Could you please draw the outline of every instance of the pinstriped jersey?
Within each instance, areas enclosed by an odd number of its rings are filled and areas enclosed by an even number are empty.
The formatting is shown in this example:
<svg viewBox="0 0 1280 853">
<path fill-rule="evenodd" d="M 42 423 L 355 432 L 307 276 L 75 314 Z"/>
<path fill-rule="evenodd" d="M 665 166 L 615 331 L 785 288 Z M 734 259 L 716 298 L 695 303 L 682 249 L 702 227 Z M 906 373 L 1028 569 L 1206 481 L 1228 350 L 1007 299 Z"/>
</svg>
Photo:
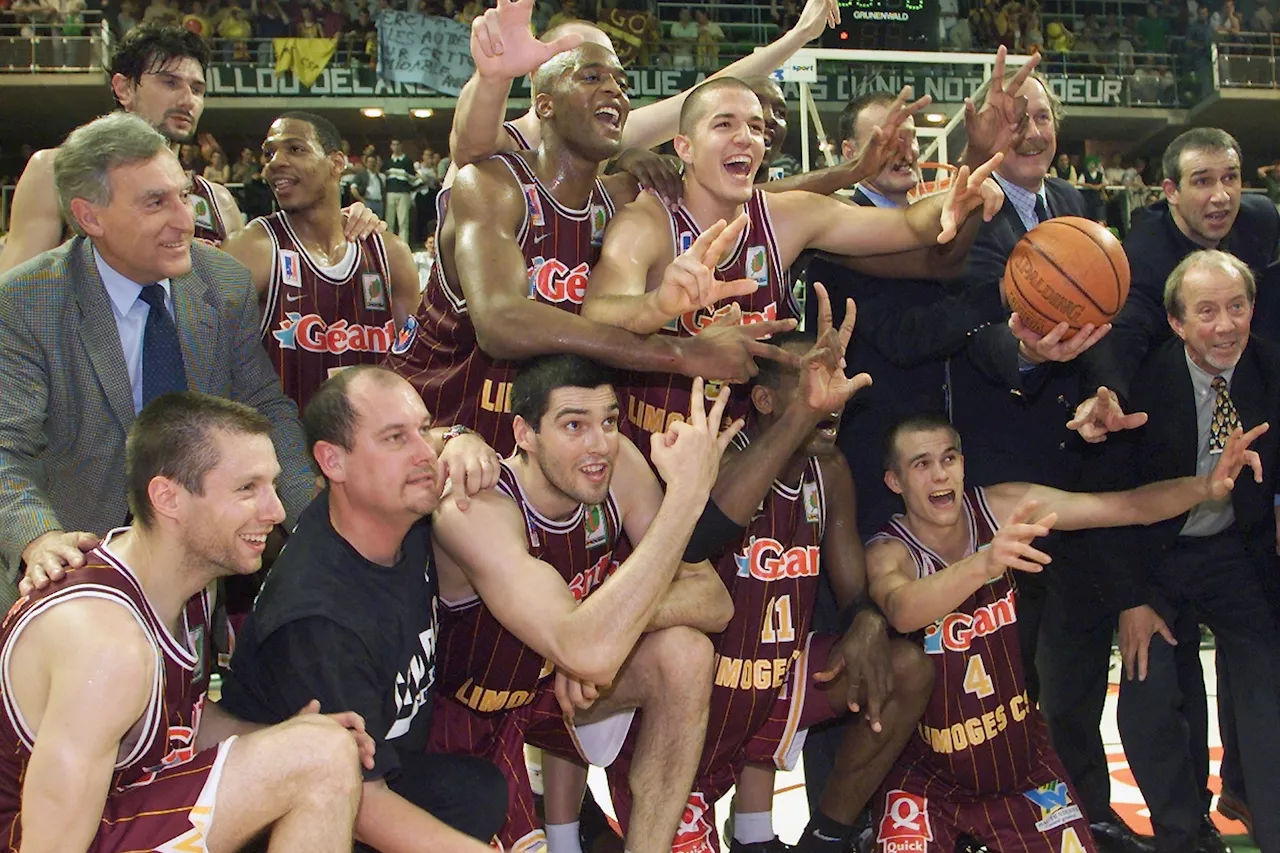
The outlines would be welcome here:
<svg viewBox="0 0 1280 853">
<path fill-rule="evenodd" d="M 1016 589 L 1008 572 L 982 586 L 964 602 L 917 635 L 935 665 L 936 676 L 931 699 L 902 760 L 922 761 L 941 777 L 976 794 L 1020 792 L 1054 780 L 1054 773 L 1043 765 L 1040 757 L 1049 751 L 1047 728 L 1027 697 L 1017 624 Z M 900 513 L 869 541 L 894 540 L 905 545 L 921 578 L 946 568 L 948 563 L 910 531 Z M 964 514 L 971 542 L 968 555 L 988 545 L 999 527 L 981 488 L 967 488 L 963 494 Z"/>
<path fill-rule="evenodd" d="M 717 561 L 717 570 L 734 600 L 734 616 L 724 631 L 713 638 L 717 653 L 711 712 L 704 757 L 735 751 L 768 718 L 793 662 L 805 647 L 818 585 L 822 542 L 826 519 L 825 486 L 818 458 L 809 457 L 798 484 L 773 483 L 739 543 Z M 742 431 L 733 440 L 741 450 L 750 442 Z"/>
<path fill-rule="evenodd" d="M 532 702 L 541 683 L 553 673 L 553 665 L 507 630 L 476 595 L 457 603 L 441 600 L 440 621 L 439 667 L 441 694 L 483 713 L 510 710 Z M 582 505 L 566 520 L 547 519 L 530 504 L 513 469 L 504 460 L 496 488 L 513 501 L 524 516 L 529 553 L 558 571 L 579 603 L 592 593 L 617 568 L 622 527 L 620 514 L 611 491 L 603 505 Z"/>
<path fill-rule="evenodd" d="M 512 121 L 505 121 L 502 126 L 505 131 L 515 144 L 518 150 L 525 151 L 532 150 L 532 147 L 517 126 Z"/>
<path fill-rule="evenodd" d="M 22 784 L 36 737 L 16 703 L 9 677 L 12 655 L 20 635 L 38 616 L 67 601 L 94 599 L 117 603 L 131 614 L 154 649 L 156 666 L 146 710 L 120 746 L 111 781 L 111 791 L 147 784 L 160 770 L 188 762 L 196 755 L 195 738 L 208 684 L 210 652 L 208 594 L 202 591 L 186 602 L 180 634 L 176 638 L 155 612 L 132 572 L 110 551 L 110 542 L 121 530 L 111 532 L 102 546 L 87 554 L 83 567 L 67 569 L 66 578 L 20 599 L 9 611 L 0 629 L 0 797 L 0 833 L 15 849 L 19 845 Z M 176 823 L 188 824 L 186 812 L 176 817 Z"/>
<path fill-rule="evenodd" d="M 195 175 L 193 179 L 193 185 L 190 197 L 194 208 L 195 220 L 194 239 L 218 248 L 228 236 L 226 226 L 218 206 L 211 183 L 201 176 Z"/>
<path fill-rule="evenodd" d="M 494 359 L 480 349 L 462 288 L 446 276 L 441 263 L 433 267 L 419 310 L 402 331 L 386 363 L 416 386 L 437 423 L 456 423 L 471 427 L 500 454 L 507 455 L 514 450 L 510 411 L 510 387 L 520 362 Z M 516 237 L 527 263 L 527 298 L 579 314 L 591 268 L 598 257 L 605 227 L 616 211 L 613 201 L 598 178 L 585 207 L 575 211 L 560 204 L 533 173 L 524 156 L 509 152 L 496 155 L 508 168 L 525 196 L 526 206 Z"/>
<path fill-rule="evenodd" d="M 312 259 L 290 223 L 288 214 L 282 211 L 253 221 L 268 233 L 273 246 L 272 268 L 262 323 L 262 339 L 287 395 L 303 408 L 318 386 L 340 369 L 360 364 L 379 364 L 397 337 L 391 306 L 389 264 L 382 235 L 374 234 L 346 246 L 348 251 L 336 267 L 323 268 Z"/>
<path fill-rule="evenodd" d="M 724 301 L 679 317 L 665 327 L 661 333 L 685 337 L 693 337 L 720 315 L 729 311 L 734 301 L 741 306 L 744 323 L 778 319 L 801 318 L 802 314 L 793 294 L 790 271 L 782 265 L 767 202 L 767 194 L 756 188 L 745 206 L 748 224 L 724 261 L 717 266 L 715 276 L 718 280 L 754 279 L 758 288 L 751 295 Z M 689 410 L 692 379 L 680 375 L 653 373 L 634 373 L 628 376 L 623 419 L 627 436 L 648 455 L 649 434 L 664 431 L 671 421 L 686 419 Z M 674 212 L 666 211 L 675 255 L 679 255 L 688 249 L 703 231 L 683 204 Z M 745 396 L 737 393 L 730 401 L 726 419 L 744 417 L 748 410 Z M 708 401 L 714 399 L 715 386 L 709 386 Z"/>
</svg>

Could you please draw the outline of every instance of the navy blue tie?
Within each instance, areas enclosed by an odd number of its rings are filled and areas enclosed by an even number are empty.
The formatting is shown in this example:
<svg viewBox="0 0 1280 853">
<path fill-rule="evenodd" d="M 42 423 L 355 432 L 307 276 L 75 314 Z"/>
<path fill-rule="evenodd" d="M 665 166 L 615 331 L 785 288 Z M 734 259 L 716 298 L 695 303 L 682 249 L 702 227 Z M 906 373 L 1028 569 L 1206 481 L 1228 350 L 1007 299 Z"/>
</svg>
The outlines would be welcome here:
<svg viewBox="0 0 1280 853">
<path fill-rule="evenodd" d="M 186 391 L 188 388 L 183 357 L 176 327 L 165 305 L 165 291 L 161 284 L 150 284 L 143 287 L 140 296 L 150 307 L 144 330 L 142 367 L 143 385 L 142 401 L 144 406 L 157 397 L 166 393 Z"/>
<path fill-rule="evenodd" d="M 1035 197 L 1034 213 L 1038 224 L 1047 221 L 1050 217 L 1043 197 L 1037 193 Z"/>
</svg>

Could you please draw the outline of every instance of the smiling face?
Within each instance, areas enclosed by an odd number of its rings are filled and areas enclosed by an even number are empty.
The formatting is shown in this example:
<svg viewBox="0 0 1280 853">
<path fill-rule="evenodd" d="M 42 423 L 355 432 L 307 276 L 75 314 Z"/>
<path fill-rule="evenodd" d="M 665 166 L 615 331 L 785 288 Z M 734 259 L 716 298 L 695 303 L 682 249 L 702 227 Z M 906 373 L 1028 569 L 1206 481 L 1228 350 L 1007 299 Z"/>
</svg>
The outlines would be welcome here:
<svg viewBox="0 0 1280 853">
<path fill-rule="evenodd" d="M 222 429 L 211 429 L 208 440 L 215 446 L 219 462 L 204 475 L 199 495 L 180 488 L 180 522 L 184 548 L 191 564 L 214 576 L 254 573 L 260 569 L 267 536 L 276 525 L 284 521 L 285 512 L 273 486 L 280 470 L 270 436 L 235 433 Z"/>
<path fill-rule="evenodd" d="M 136 114 L 170 140 L 177 143 L 189 142 L 195 138 L 198 123 L 203 111 L 206 87 L 204 72 L 199 61 L 191 57 L 178 57 L 145 71 L 137 84 L 122 74 L 115 74 L 111 81 L 113 92 L 123 109 Z"/>
<path fill-rule="evenodd" d="M 734 205 L 742 204 L 750 199 L 754 186 L 754 179 L 765 154 L 765 122 L 760 101 L 750 89 L 739 87 L 725 87 L 710 94 L 703 115 L 697 119 L 689 133 L 676 136 L 675 150 L 686 165 L 686 175 L 722 202 Z"/>
<path fill-rule="evenodd" d="M 898 435 L 895 444 L 895 464 L 885 475 L 885 483 L 891 491 L 902 496 L 908 516 L 913 522 L 938 527 L 950 527 L 960 522 L 963 512 L 964 462 L 955 434 L 951 429 L 939 428 L 905 431 Z"/>
<path fill-rule="evenodd" d="M 1237 152 L 1230 148 L 1199 149 L 1189 148 L 1181 152 L 1178 159 L 1180 179 L 1178 184 L 1167 178 L 1162 184 L 1174 221 L 1183 234 L 1197 244 L 1206 248 L 1216 248 L 1232 229 L 1239 211 L 1241 192 L 1241 165 Z"/>
<path fill-rule="evenodd" d="M 1214 264 L 1199 264 L 1186 271 L 1181 288 L 1182 319 L 1170 315 L 1168 320 L 1175 333 L 1184 341 L 1188 355 L 1197 366 L 1208 373 L 1216 375 L 1236 366 L 1249 339 L 1253 305 L 1245 280 L 1237 271 Z"/>
<path fill-rule="evenodd" d="M 1057 148 L 1056 133 L 1056 122 L 1050 97 L 1041 82 L 1031 77 L 1017 94 L 1027 98 L 1027 129 L 1025 135 L 1010 150 L 1005 150 L 1005 157 L 997 170 L 1002 177 L 1014 184 L 1030 191 L 1038 191 L 1052 162 Z"/>
<path fill-rule="evenodd" d="M 262 176 L 271 187 L 280 207 L 287 212 L 295 212 L 312 208 L 328 197 L 337 198 L 345 159 L 340 152 L 325 153 L 313 126 L 305 120 L 294 118 L 281 118 L 272 123 L 262 147 L 265 160 Z"/>
<path fill-rule="evenodd" d="M 889 197 L 904 194 L 914 189 L 918 182 L 917 164 L 920 156 L 920 149 L 913 117 L 907 117 L 902 126 L 901 133 L 909 135 L 911 142 L 907 154 L 889 165 L 867 182 L 876 190 Z M 888 102 L 869 105 L 860 110 L 854 124 L 854 136 L 842 146 L 842 155 L 851 160 L 873 134 L 876 128 L 884 124 L 892 107 Z"/>
<path fill-rule="evenodd" d="M 628 79 L 613 49 L 592 41 L 551 59 L 534 74 L 538 91 L 533 104 L 540 121 L 550 122 L 558 138 L 583 157 L 599 162 L 611 159 L 620 151 L 622 131 L 630 110 L 630 101 L 627 93 Z"/>
<path fill-rule="evenodd" d="M 191 243 L 194 232 L 194 209 L 190 200 L 191 182 L 174 155 L 166 149 L 149 160 L 115 167 L 109 173 L 111 199 L 106 205 L 97 205 L 81 198 L 71 201 L 71 209 L 82 229 L 93 241 L 95 247 L 111 267 L 132 281 L 146 284 L 185 275 L 191 268 Z"/>
<path fill-rule="evenodd" d="M 538 466 L 547 482 L 564 496 L 577 503 L 592 505 L 603 503 L 607 496 L 619 450 L 618 424 L 620 411 L 617 396 L 611 384 L 593 388 L 561 387 L 550 392 L 547 408 L 536 431 L 523 419 L 517 416 L 515 430 L 517 444 Z"/>
</svg>

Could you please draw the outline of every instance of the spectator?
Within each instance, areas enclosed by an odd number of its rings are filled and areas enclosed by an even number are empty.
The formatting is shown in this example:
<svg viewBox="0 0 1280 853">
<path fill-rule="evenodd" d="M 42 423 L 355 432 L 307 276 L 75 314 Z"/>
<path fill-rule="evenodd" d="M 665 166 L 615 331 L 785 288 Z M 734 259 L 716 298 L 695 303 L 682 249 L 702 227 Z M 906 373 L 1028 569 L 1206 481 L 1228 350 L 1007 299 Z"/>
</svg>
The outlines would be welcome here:
<svg viewBox="0 0 1280 853">
<path fill-rule="evenodd" d="M 199 0 L 193 0 L 189 12 L 183 17 L 182 26 L 198 35 L 207 39 L 212 37 L 213 31 L 209 19 L 206 15 L 203 3 Z"/>
<path fill-rule="evenodd" d="M 363 203 L 377 216 L 382 219 L 385 215 L 386 180 L 380 169 L 380 158 L 375 154 L 369 154 L 364 159 L 365 168 L 360 186 Z"/>
<path fill-rule="evenodd" d="M 1275 163 L 1258 168 L 1258 177 L 1264 182 L 1267 197 L 1271 200 L 1273 204 L 1280 206 L 1280 163 Z"/>
<path fill-rule="evenodd" d="M 779 5 L 777 0 L 773 0 L 771 11 L 772 18 L 780 33 L 784 33 L 795 27 L 801 16 L 795 0 L 785 0 Z"/>
<path fill-rule="evenodd" d="M 83 59 L 78 58 L 81 52 L 76 50 L 84 34 L 84 3 L 80 0 L 72 0 L 55 25 L 55 34 L 52 42 L 55 67 L 81 67 L 88 62 L 87 52 L 83 54 Z"/>
<path fill-rule="evenodd" d="M 1047 25 L 1048 44 L 1048 50 L 1057 53 L 1064 53 L 1073 49 L 1075 42 L 1075 37 L 1066 26 L 1054 20 Z"/>
<path fill-rule="evenodd" d="M 1064 152 L 1059 154 L 1054 164 L 1050 169 L 1049 176 L 1058 178 L 1074 185 L 1079 183 L 1078 175 L 1069 155 Z"/>
<path fill-rule="evenodd" d="M 390 140 L 391 154 L 387 164 L 386 183 L 386 216 L 388 231 L 396 233 L 407 245 L 411 245 L 409 231 L 412 188 L 417 177 L 412 160 L 404 150 L 402 142 L 398 139 Z"/>
<path fill-rule="evenodd" d="M 696 20 L 698 29 L 697 48 L 697 67 L 703 70 L 715 70 L 719 68 L 720 43 L 725 40 L 725 35 L 721 27 L 711 19 L 706 9 L 699 9 L 696 14 Z"/>
<path fill-rule="evenodd" d="M 1259 0 L 1250 19 L 1250 30 L 1254 32 L 1263 33 L 1269 33 L 1274 29 L 1275 19 L 1266 2 Z"/>
<path fill-rule="evenodd" d="M 465 3 L 455 19 L 459 22 L 464 24 L 470 26 L 474 19 L 483 13 L 484 10 L 480 3 L 470 0 L 470 2 Z"/>
<path fill-rule="evenodd" d="M 376 27 L 367 9 L 361 9 L 358 13 L 356 20 L 348 25 L 346 36 L 349 53 L 349 60 L 352 65 L 363 64 L 368 65 L 372 63 L 376 56 Z M 369 50 L 372 45 L 373 51 Z"/>
<path fill-rule="evenodd" d="M 420 291 L 425 291 L 432 270 L 437 261 L 437 256 L 435 242 L 435 237 L 433 230 L 425 238 L 423 242 L 423 251 L 412 253 L 419 272 Z"/>
<path fill-rule="evenodd" d="M 208 164 L 203 171 L 203 177 L 210 182 L 224 184 L 230 182 L 230 169 L 221 150 L 214 150 Z"/>
<path fill-rule="evenodd" d="M 439 155 L 424 145 L 422 157 L 414 164 L 416 183 L 414 194 L 414 207 L 416 215 L 416 221 L 414 230 L 415 242 L 421 244 L 426 235 L 434 230 L 435 211 L 434 207 L 441 184 L 436 171 Z"/>
<path fill-rule="evenodd" d="M 120 10 L 116 17 L 116 33 L 118 37 L 123 38 L 123 36 L 139 25 L 137 4 L 132 0 L 124 0 L 120 6 Z"/>
<path fill-rule="evenodd" d="M 246 184 L 253 180 L 261 172 L 253 148 L 245 147 L 241 152 L 239 161 L 231 167 L 231 183 Z"/>
<path fill-rule="evenodd" d="M 1114 43 L 1120 37 L 1122 30 L 1122 26 L 1116 13 L 1112 12 L 1106 15 L 1103 23 L 1098 30 L 1098 40 L 1105 50 L 1114 50 Z"/>
<path fill-rule="evenodd" d="M 1210 27 L 1214 33 L 1215 41 L 1226 37 L 1237 35 L 1242 31 L 1241 19 L 1235 8 L 1234 0 L 1224 0 L 1221 9 L 1213 14 L 1210 19 Z"/>
<path fill-rule="evenodd" d="M 168 4 L 165 0 L 152 0 L 143 13 L 143 23 L 154 23 L 167 26 L 177 26 L 181 24 L 181 16 L 179 12 Z M 18 9 L 16 3 L 14 9 Z"/>
<path fill-rule="evenodd" d="M 1153 3 L 1147 3 L 1146 16 L 1137 22 L 1136 31 L 1139 46 L 1144 53 L 1168 53 L 1168 41 L 1170 33 L 1170 25 L 1168 20 L 1160 15 L 1160 9 Z"/>
<path fill-rule="evenodd" d="M 1124 182 L 1125 170 L 1122 164 L 1121 155 L 1117 152 L 1108 155 L 1104 173 L 1107 185 L 1111 187 L 1121 186 Z"/>
<path fill-rule="evenodd" d="M 274 67 L 275 61 L 273 44 L 270 40 L 278 38 L 286 38 L 291 35 L 292 23 L 278 0 L 253 0 L 253 31 L 261 41 L 258 46 L 258 61 L 260 65 Z"/>
<path fill-rule="evenodd" d="M 582 16 L 578 10 L 576 0 L 563 0 L 560 4 L 560 11 L 552 15 L 547 24 L 548 29 L 553 28 L 561 24 L 580 19 Z"/>
<path fill-rule="evenodd" d="M 1207 6 L 1200 5 L 1195 17 L 1188 25 L 1184 44 L 1186 53 L 1192 56 L 1203 56 L 1213 38 L 1213 31 Z"/>
<path fill-rule="evenodd" d="M 1106 224 L 1106 213 L 1105 194 L 1106 178 L 1099 158 L 1095 156 L 1086 157 L 1084 170 L 1079 176 L 1079 185 L 1089 210 L 1091 218 L 1102 224 Z"/>
<path fill-rule="evenodd" d="M 697 23 L 693 22 L 691 10 L 687 6 L 680 9 L 678 21 L 672 23 L 669 30 L 671 63 L 673 68 L 680 69 L 690 69 L 694 67 L 694 47 L 698 40 L 699 31 Z"/>
<path fill-rule="evenodd" d="M 1033 11 L 1029 11 L 1024 14 L 1022 30 L 1022 42 L 1023 52 L 1027 54 L 1038 53 L 1044 48 L 1044 36 L 1041 26 L 1039 14 Z"/>
<path fill-rule="evenodd" d="M 341 201 L 343 206 L 347 206 L 355 202 L 364 202 L 363 187 L 364 183 L 367 179 L 363 163 L 358 157 L 348 160 L 348 168 L 341 177 L 339 183 Z"/>
<path fill-rule="evenodd" d="M 250 62 L 249 39 L 253 37 L 255 30 L 245 9 L 233 0 L 225 9 L 225 16 L 215 30 L 218 37 L 230 41 L 229 48 L 224 46 L 224 56 L 229 55 L 232 60 L 238 62 Z M 274 66 L 274 55 L 267 64 Z"/>
<path fill-rule="evenodd" d="M 437 155 L 438 159 L 436 166 L 437 176 L 443 184 L 451 163 L 451 158 L 446 155 Z"/>
<path fill-rule="evenodd" d="M 192 177 L 202 174 L 204 164 L 201 156 L 199 147 L 195 145 L 185 144 L 179 148 L 179 160 L 182 167 L 187 174 Z"/>
<path fill-rule="evenodd" d="M 301 19 L 295 24 L 295 33 L 297 38 L 323 38 L 324 34 L 322 26 L 316 18 L 314 10 L 311 6 L 302 6 L 301 11 Z"/>
<path fill-rule="evenodd" d="M 347 18 L 341 0 L 329 0 L 320 19 L 324 38 L 337 39 L 345 31 L 347 24 Z"/>
<path fill-rule="evenodd" d="M 197 141 L 200 150 L 200 154 L 203 162 L 208 163 L 211 159 L 215 150 L 223 153 L 225 158 L 225 153 L 220 145 L 212 134 L 206 131 L 198 134 Z"/>
</svg>

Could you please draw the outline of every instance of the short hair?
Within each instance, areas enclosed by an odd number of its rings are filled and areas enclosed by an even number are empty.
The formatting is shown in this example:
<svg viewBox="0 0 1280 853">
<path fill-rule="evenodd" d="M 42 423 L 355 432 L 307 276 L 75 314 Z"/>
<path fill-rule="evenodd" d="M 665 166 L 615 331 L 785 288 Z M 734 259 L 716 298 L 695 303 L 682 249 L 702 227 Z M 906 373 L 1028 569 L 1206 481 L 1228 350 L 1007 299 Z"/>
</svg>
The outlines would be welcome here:
<svg viewBox="0 0 1280 853">
<path fill-rule="evenodd" d="M 83 230 L 71 212 L 71 202 L 77 198 L 86 200 L 99 207 L 111 202 L 110 172 L 118 167 L 148 161 L 161 154 L 171 154 L 168 140 L 141 118 L 131 113 L 116 111 L 75 129 L 57 149 L 54 161 L 54 180 L 61 212 L 68 223 L 77 233 L 83 235 Z"/>
<path fill-rule="evenodd" d="M 1185 277 L 1192 269 L 1203 268 L 1216 268 L 1224 272 L 1237 274 L 1244 281 L 1247 297 L 1251 305 L 1256 301 L 1256 284 L 1254 276 L 1249 266 L 1232 254 L 1218 250 L 1198 250 L 1187 255 L 1172 271 L 1166 281 L 1164 291 L 1164 304 L 1167 314 L 1180 321 L 1184 321 L 1186 307 L 1182 298 L 1182 289 Z"/>
<path fill-rule="evenodd" d="M 605 385 L 614 385 L 615 377 L 610 369 L 591 360 L 575 354 L 553 354 L 534 358 L 525 363 L 513 381 L 511 391 L 511 413 L 522 418 L 537 432 L 548 409 L 551 395 L 556 389 L 568 387 L 592 389 Z"/>
<path fill-rule="evenodd" d="M 885 432 L 883 442 L 883 464 L 886 471 L 892 470 L 896 472 L 898 449 L 896 443 L 900 436 L 907 433 L 943 430 L 949 433 L 957 450 L 962 452 L 960 435 L 951 422 L 940 414 L 932 412 L 923 412 L 905 416 L 892 423 Z"/>
<path fill-rule="evenodd" d="M 1043 87 L 1049 102 L 1054 124 L 1055 131 L 1059 129 L 1066 114 L 1064 106 L 1060 99 L 1053 91 L 1046 77 L 1038 71 L 1032 71 L 1027 80 L 1037 81 Z M 986 80 L 972 97 L 974 104 L 980 106 L 985 100 L 994 78 Z M 1008 69 L 1000 82 L 1001 86 L 1010 81 L 1017 74 L 1020 68 Z"/>
<path fill-rule="evenodd" d="M 249 406 L 223 398 L 196 392 L 189 391 L 161 395 L 144 407 L 131 426 L 126 443 L 126 473 L 127 495 L 130 512 L 143 528 L 150 527 L 155 518 L 148 494 L 149 483 L 157 476 L 165 477 L 178 483 L 190 493 L 202 496 L 204 477 L 222 461 L 210 433 L 218 430 L 238 435 L 270 435 L 273 424 L 267 417 Z"/>
<path fill-rule="evenodd" d="M 367 364 L 353 366 L 342 370 L 325 380 L 311 396 L 302 414 L 302 421 L 309 454 L 314 458 L 314 450 L 317 443 L 323 441 L 350 451 L 354 442 L 354 432 L 360 418 L 350 400 L 349 389 L 353 383 L 361 377 L 368 376 L 374 381 L 389 384 L 400 378 L 398 374 L 388 368 Z"/>
<path fill-rule="evenodd" d="M 837 125 L 837 141 L 841 142 L 853 139 L 856 129 L 857 120 L 862 111 L 872 106 L 891 105 L 896 101 L 897 95 L 883 90 L 865 93 L 849 102 L 842 111 L 839 117 Z"/>
<path fill-rule="evenodd" d="M 1166 147 L 1162 159 L 1162 168 L 1165 177 L 1180 186 L 1181 177 L 1180 158 L 1183 152 L 1187 150 L 1216 151 L 1221 150 L 1230 150 L 1236 153 L 1238 159 L 1243 164 L 1243 156 L 1239 143 L 1231 134 L 1219 128 L 1202 127 L 1189 130 L 1179 135 Z"/>
<path fill-rule="evenodd" d="M 786 377 L 795 377 L 799 374 L 796 369 L 774 359 L 760 358 L 757 362 L 758 372 L 751 382 L 774 389 L 778 389 Z M 801 348 L 807 353 L 816 344 L 817 338 L 813 333 L 799 330 L 792 330 L 774 334 L 769 339 L 769 343 L 782 349 Z"/>
<path fill-rule="evenodd" d="M 145 73 L 157 71 L 175 59 L 192 58 L 199 63 L 203 71 L 207 73 L 211 60 L 210 44 L 197 34 L 183 27 L 163 26 L 150 23 L 136 26 L 121 38 L 111 56 L 108 74 L 108 82 L 116 74 L 123 75 L 137 86 Z"/>
<path fill-rule="evenodd" d="M 311 126 L 317 139 L 326 155 L 336 152 L 341 151 L 342 138 L 340 133 L 334 124 L 328 119 L 313 113 L 302 111 L 290 111 L 280 114 L 277 120 L 282 119 L 295 120 L 305 122 Z"/>
<path fill-rule="evenodd" d="M 731 89 L 750 92 L 753 97 L 757 97 L 753 89 L 745 82 L 735 77 L 718 77 L 706 81 L 693 88 L 688 94 L 681 107 L 679 122 L 679 134 L 688 135 L 707 112 L 709 105 L 714 105 L 718 100 L 716 93 Z"/>
</svg>

